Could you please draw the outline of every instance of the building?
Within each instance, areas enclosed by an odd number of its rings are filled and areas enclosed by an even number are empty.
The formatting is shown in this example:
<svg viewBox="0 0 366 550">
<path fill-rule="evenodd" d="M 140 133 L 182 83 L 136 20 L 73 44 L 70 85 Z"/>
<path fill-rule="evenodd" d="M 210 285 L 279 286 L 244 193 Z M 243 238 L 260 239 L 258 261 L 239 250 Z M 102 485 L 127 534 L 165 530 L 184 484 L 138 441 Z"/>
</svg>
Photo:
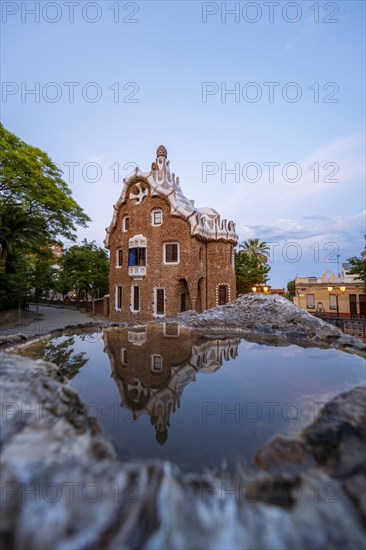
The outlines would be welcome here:
<svg viewBox="0 0 366 550">
<path fill-rule="evenodd" d="M 113 220 L 107 231 L 105 245 L 110 251 L 110 278 L 109 315 L 112 320 L 138 322 L 173 316 L 182 311 L 193 309 L 199 312 L 225 303 L 236 298 L 236 284 L 234 258 L 234 248 L 238 240 L 234 222 L 219 218 L 219 213 L 211 208 L 196 208 L 193 201 L 185 197 L 180 187 L 179 180 L 170 170 L 166 147 L 160 146 L 150 172 L 143 172 L 136 168 L 135 173 L 125 180 L 121 194 L 114 208 Z"/>
<path fill-rule="evenodd" d="M 321 277 L 295 277 L 295 291 L 294 304 L 311 313 L 319 313 L 330 316 L 336 316 L 344 318 L 353 318 L 366 317 L 366 297 L 363 282 L 356 280 L 356 276 L 347 274 L 350 267 L 348 263 L 343 263 L 340 276 L 335 275 L 333 271 L 329 270 L 325 271 Z"/>
</svg>

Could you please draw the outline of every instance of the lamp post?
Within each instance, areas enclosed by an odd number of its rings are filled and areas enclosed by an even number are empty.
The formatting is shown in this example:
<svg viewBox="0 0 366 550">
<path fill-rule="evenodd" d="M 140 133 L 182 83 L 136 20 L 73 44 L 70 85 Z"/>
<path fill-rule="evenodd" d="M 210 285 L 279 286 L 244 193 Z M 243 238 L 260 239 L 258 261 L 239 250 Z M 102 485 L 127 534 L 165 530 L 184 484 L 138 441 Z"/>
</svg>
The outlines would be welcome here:
<svg viewBox="0 0 366 550">
<path fill-rule="evenodd" d="M 347 288 L 343 285 L 338 288 L 334 288 L 333 286 L 329 286 L 327 287 L 329 295 L 329 296 L 332 294 L 336 296 L 336 305 L 337 317 L 339 317 L 339 307 L 338 296 L 339 296 L 345 293 L 346 289 Z"/>
</svg>

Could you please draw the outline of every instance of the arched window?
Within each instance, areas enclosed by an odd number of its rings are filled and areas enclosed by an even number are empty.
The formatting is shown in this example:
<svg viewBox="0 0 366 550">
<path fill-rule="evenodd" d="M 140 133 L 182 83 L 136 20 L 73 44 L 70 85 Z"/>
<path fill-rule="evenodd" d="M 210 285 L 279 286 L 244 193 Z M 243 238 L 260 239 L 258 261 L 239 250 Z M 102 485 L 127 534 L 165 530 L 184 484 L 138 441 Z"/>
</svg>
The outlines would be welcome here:
<svg viewBox="0 0 366 550">
<path fill-rule="evenodd" d="M 129 229 L 129 219 L 128 215 L 124 215 L 122 221 L 122 230 L 123 232 L 127 232 Z"/>
</svg>

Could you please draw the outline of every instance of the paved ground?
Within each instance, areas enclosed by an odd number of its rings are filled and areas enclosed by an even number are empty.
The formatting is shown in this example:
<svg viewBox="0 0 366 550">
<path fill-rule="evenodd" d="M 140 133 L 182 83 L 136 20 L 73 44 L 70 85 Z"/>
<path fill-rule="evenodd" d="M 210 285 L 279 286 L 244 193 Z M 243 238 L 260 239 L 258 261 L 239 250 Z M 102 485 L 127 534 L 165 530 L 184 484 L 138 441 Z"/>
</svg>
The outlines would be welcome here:
<svg viewBox="0 0 366 550">
<path fill-rule="evenodd" d="M 46 334 L 52 330 L 61 329 L 68 325 L 85 324 L 97 319 L 88 314 L 76 310 L 45 305 L 39 306 L 39 316 L 35 316 L 36 306 L 31 304 L 29 308 L 30 314 L 26 313 L 20 324 L 0 324 L 0 336 L 7 336 L 19 333 L 30 335 L 41 335 Z"/>
</svg>

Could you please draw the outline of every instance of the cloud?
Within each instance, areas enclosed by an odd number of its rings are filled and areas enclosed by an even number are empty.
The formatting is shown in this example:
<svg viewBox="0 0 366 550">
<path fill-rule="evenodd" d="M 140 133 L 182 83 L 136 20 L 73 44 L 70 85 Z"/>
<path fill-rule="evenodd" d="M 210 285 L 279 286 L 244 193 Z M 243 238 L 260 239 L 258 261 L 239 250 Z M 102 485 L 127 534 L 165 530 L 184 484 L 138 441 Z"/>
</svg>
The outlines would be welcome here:
<svg viewBox="0 0 366 550">
<path fill-rule="evenodd" d="M 240 236 L 240 240 L 244 240 L 257 237 L 268 242 L 296 241 L 303 242 L 317 239 L 323 242 L 337 242 L 347 244 L 348 249 L 354 242 L 362 242 L 363 235 L 365 234 L 365 228 L 366 210 L 351 216 L 343 216 L 331 217 L 320 215 L 304 216 L 299 219 L 279 219 L 265 225 L 246 225 L 237 227 Z M 354 253 L 358 254 L 357 248 Z"/>
</svg>

